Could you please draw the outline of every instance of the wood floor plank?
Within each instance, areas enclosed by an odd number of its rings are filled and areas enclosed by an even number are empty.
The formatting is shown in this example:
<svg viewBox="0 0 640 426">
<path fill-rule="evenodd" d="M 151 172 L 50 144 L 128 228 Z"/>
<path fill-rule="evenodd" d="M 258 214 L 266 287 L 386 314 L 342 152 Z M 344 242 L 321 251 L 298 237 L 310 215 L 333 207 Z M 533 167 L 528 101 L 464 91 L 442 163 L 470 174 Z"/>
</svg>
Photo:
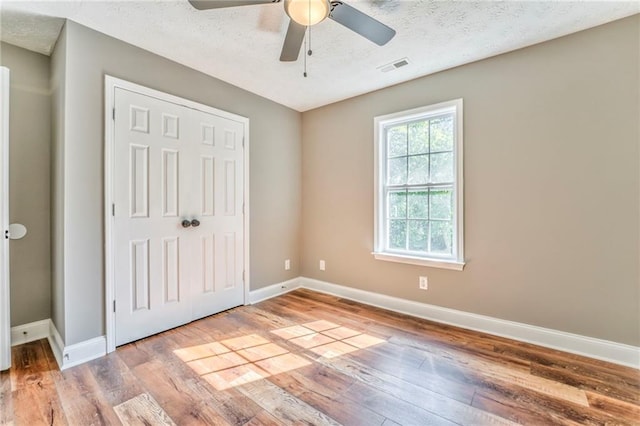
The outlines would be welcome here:
<svg viewBox="0 0 640 426">
<path fill-rule="evenodd" d="M 387 393 L 361 383 L 356 383 L 342 395 L 355 403 L 367 407 L 373 411 L 402 425 L 442 425 L 451 426 L 457 424 L 441 417 Z"/>
<path fill-rule="evenodd" d="M 150 425 L 165 426 L 176 426 L 173 421 L 153 398 L 147 392 L 140 395 L 114 407 L 115 411 L 123 424 L 134 426 L 146 426 Z"/>
<path fill-rule="evenodd" d="M 13 420 L 15 425 L 63 425 L 68 424 L 62 407 L 55 391 L 48 384 L 41 387 L 34 385 L 35 386 L 22 387 L 12 393 L 13 403 L 14 407 Z"/>
<path fill-rule="evenodd" d="M 260 412 L 265 411 L 254 401 L 236 389 L 231 389 L 223 391 L 219 391 L 210 386 L 206 381 L 194 380 L 187 383 L 191 391 L 201 396 L 202 402 L 201 404 L 216 412 L 224 420 L 221 424 L 227 423 L 231 425 L 241 425 L 249 422 L 256 417 L 267 420 L 268 416 L 260 416 Z"/>
<path fill-rule="evenodd" d="M 17 346 L 12 348 L 12 366 L 10 370 L 13 408 L 13 422 L 17 425 L 43 424 L 56 425 L 63 425 L 68 423 L 56 389 L 56 381 L 60 374 L 56 366 L 50 364 L 50 359 L 44 346 L 49 344 L 44 339 Z"/>
<path fill-rule="evenodd" d="M 203 404 L 206 393 L 197 391 L 192 383 L 200 378 L 187 366 L 183 364 L 173 364 L 155 360 L 136 367 L 133 372 L 144 388 L 161 406 L 170 418 L 178 424 L 191 423 L 197 423 L 198 420 L 202 421 L 201 417 L 212 417 L 211 413 L 206 415 L 201 412 L 194 411 L 195 407 L 202 406 L 208 410 L 212 408 L 217 413 L 216 407 L 209 403 Z"/>
<path fill-rule="evenodd" d="M 531 370 L 533 375 L 543 378 L 551 382 L 556 382 L 564 385 L 586 390 L 604 395 L 608 395 L 622 401 L 638 405 L 640 402 L 640 392 L 627 386 L 623 386 L 608 380 L 603 380 L 583 375 L 576 374 L 569 370 L 550 367 L 537 364 L 533 364 Z"/>
<path fill-rule="evenodd" d="M 605 413 L 560 399 L 511 384 L 487 381 L 477 387 L 472 405 L 491 411 L 487 404 L 492 400 L 499 403 L 503 409 L 511 409 L 527 413 L 530 417 L 526 424 L 530 424 L 535 418 L 539 422 L 554 424 L 604 425 L 609 424 L 630 425 L 638 422 L 618 418 L 613 414 Z M 500 411 L 495 413 L 504 416 Z"/>
<path fill-rule="evenodd" d="M 296 397 L 319 411 L 326 414 L 337 422 L 344 425 L 363 426 L 370 426 L 383 425 L 385 418 L 364 406 L 356 406 L 353 401 L 346 398 L 342 398 L 336 395 L 323 395 L 309 390 L 305 390 Z"/>
<path fill-rule="evenodd" d="M 272 415 L 265 410 L 263 410 L 258 414 L 246 423 L 243 424 L 243 426 L 281 426 L 285 425 Z"/>
<path fill-rule="evenodd" d="M 87 366 L 99 387 L 101 392 L 112 406 L 114 406 L 131 399 L 145 391 L 140 384 L 138 379 L 123 361 L 119 352 L 115 352 L 106 356 L 90 361 Z"/>
<path fill-rule="evenodd" d="M 269 377 L 269 380 L 293 395 L 297 396 L 303 392 L 310 389 L 319 394 L 324 395 L 340 395 L 350 387 L 355 381 L 353 378 L 341 373 L 335 369 L 327 367 L 318 363 L 313 363 L 310 365 L 284 373 Z"/>
<path fill-rule="evenodd" d="M 140 340 L 126 345 L 119 347 L 117 353 L 120 359 L 126 364 L 129 369 L 132 369 L 139 365 L 149 362 L 153 359 L 152 355 L 145 351 L 139 344 Z"/>
<path fill-rule="evenodd" d="M 54 357 L 45 339 L 12 348 L 13 369 L 0 375 L 0 426 L 9 425 L 173 424 L 186 425 L 387 425 L 467 424 L 480 426 L 496 424 L 640 425 L 640 371 L 633 369 L 533 345 L 419 319 L 308 290 L 299 290 L 250 306 L 239 307 L 120 347 L 112 354 L 60 372 Z"/>
<path fill-rule="evenodd" d="M 308 404 L 292 395 L 281 388 L 266 380 L 260 380 L 244 384 L 238 387 L 238 390 L 249 397 L 271 414 L 289 424 L 303 424 L 323 426 L 337 426 L 340 424 L 323 412 L 317 410 Z"/>
<path fill-rule="evenodd" d="M 0 372 L 0 409 L 0 425 L 6 425 L 13 424 L 13 400 L 11 394 L 11 375 L 8 370 Z"/>
<path fill-rule="evenodd" d="M 462 384 L 454 380 L 450 380 L 445 376 L 438 374 L 432 364 L 430 369 L 424 368 L 424 362 L 418 367 L 410 368 L 410 364 L 406 365 L 389 355 L 384 355 L 378 351 L 378 348 L 371 348 L 373 349 L 351 353 L 350 357 L 379 370 L 384 373 L 400 378 L 404 381 L 461 402 L 465 403 L 469 403 L 473 395 L 473 388 L 463 383 Z"/>
<path fill-rule="evenodd" d="M 495 414 L 519 424 L 526 425 L 565 425 L 578 426 L 579 423 L 566 419 L 555 417 L 543 411 L 540 412 L 535 408 L 501 396 L 487 393 L 479 393 L 473 398 L 472 406 Z"/>
<path fill-rule="evenodd" d="M 49 373 L 50 369 L 49 363 L 43 348 L 43 343 L 39 340 L 20 345 L 12 348 L 11 388 L 13 392 L 34 384 L 42 384 L 51 382 L 52 379 Z"/>
<path fill-rule="evenodd" d="M 407 369 L 402 378 L 387 374 L 364 363 L 356 361 L 357 356 L 351 354 L 347 357 L 328 360 L 318 360 L 322 363 L 336 369 L 344 374 L 357 378 L 359 382 L 398 398 L 415 406 L 453 422 L 462 422 L 466 424 L 499 425 L 512 425 L 512 422 L 495 415 L 483 411 L 470 406 L 471 397 L 468 404 L 446 396 L 403 379 L 413 375 L 413 370 Z"/>
<path fill-rule="evenodd" d="M 476 354 L 465 356 L 448 348 L 435 349 L 422 343 L 394 337 L 389 344 L 396 343 L 400 346 L 405 345 L 411 345 L 412 349 L 425 351 L 425 355 L 433 355 L 426 358 L 427 364 L 423 364 L 425 369 L 432 371 L 441 371 L 446 370 L 448 374 L 440 374 L 445 377 L 458 376 L 463 383 L 471 381 L 465 378 L 465 371 L 475 372 L 479 372 L 494 379 L 506 380 L 531 389 L 587 406 L 588 404 L 584 391 L 569 384 L 547 379 L 531 372 L 531 367 L 526 364 L 505 364 L 499 360 L 489 361 L 484 353 L 480 357 Z M 458 373 L 451 374 L 452 369 Z"/>
<path fill-rule="evenodd" d="M 537 375 L 508 368 L 496 363 L 490 363 L 483 360 L 468 358 L 463 361 L 459 360 L 453 360 L 456 366 L 460 367 L 469 373 L 469 375 L 482 376 L 488 381 L 500 381 L 536 391 L 556 398 L 561 399 L 580 405 L 587 406 L 589 405 L 584 391 L 574 386 L 558 381 L 551 380 Z"/>
<path fill-rule="evenodd" d="M 640 405 L 633 404 L 610 397 L 588 391 L 586 392 L 589 403 L 589 406 L 604 413 L 608 414 L 621 419 L 636 419 L 638 424 L 640 424 Z"/>
<path fill-rule="evenodd" d="M 279 387 L 320 411 L 325 413 L 341 424 L 371 426 L 383 424 L 383 417 L 364 407 L 354 407 L 353 403 L 340 397 L 354 382 L 352 378 L 330 368 L 314 363 L 314 364 L 267 378 Z"/>
<path fill-rule="evenodd" d="M 169 416 L 176 419 L 181 416 L 184 407 L 188 407 L 196 405 L 200 402 L 200 398 L 192 392 L 186 384 L 189 380 L 195 377 L 187 367 L 179 369 L 172 365 L 171 368 L 167 368 L 167 364 L 155 360 L 136 367 L 133 372 L 143 385 L 147 393 L 148 393 L 165 408 Z"/>
<path fill-rule="evenodd" d="M 95 380 L 88 365 L 85 364 L 61 373 L 61 378 L 56 384 L 57 391 L 67 420 L 70 424 L 85 425 L 95 425 L 118 424 L 118 418 L 113 410 L 112 405 L 104 396 L 101 388 Z"/>
<path fill-rule="evenodd" d="M 578 374 L 595 378 L 606 379 L 616 383 L 621 382 L 633 387 L 635 390 L 640 389 L 640 370 L 611 363 L 606 361 L 588 358 L 554 349 L 536 346 L 512 340 L 508 340 L 494 346 L 494 352 L 524 359 L 536 364 L 570 370 Z"/>
</svg>

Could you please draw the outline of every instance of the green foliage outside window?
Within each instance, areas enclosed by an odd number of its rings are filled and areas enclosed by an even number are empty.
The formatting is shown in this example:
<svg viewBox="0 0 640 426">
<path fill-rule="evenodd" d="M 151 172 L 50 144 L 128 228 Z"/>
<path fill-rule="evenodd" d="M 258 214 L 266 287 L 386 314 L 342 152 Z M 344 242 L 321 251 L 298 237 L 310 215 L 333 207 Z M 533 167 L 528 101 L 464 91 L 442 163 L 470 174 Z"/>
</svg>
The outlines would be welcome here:
<svg viewBox="0 0 640 426">
<path fill-rule="evenodd" d="M 388 189 L 386 202 L 387 210 L 387 246 L 392 250 L 449 255 L 453 252 L 454 196 L 454 121 L 452 113 L 425 119 L 386 127 L 387 170 L 386 185 Z"/>
</svg>

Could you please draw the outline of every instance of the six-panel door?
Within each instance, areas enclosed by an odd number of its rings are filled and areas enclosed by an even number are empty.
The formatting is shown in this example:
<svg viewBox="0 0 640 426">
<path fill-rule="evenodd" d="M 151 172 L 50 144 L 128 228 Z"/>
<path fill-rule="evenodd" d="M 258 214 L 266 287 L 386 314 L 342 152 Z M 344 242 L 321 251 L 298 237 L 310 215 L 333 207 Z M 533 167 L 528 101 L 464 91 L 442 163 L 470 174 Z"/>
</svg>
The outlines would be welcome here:
<svg viewBox="0 0 640 426">
<path fill-rule="evenodd" d="M 116 344 L 120 345 L 238 305 L 243 304 L 243 219 L 242 215 L 243 179 L 242 124 L 231 120 L 118 88 L 115 93 L 114 242 L 114 273 L 116 284 Z"/>
</svg>

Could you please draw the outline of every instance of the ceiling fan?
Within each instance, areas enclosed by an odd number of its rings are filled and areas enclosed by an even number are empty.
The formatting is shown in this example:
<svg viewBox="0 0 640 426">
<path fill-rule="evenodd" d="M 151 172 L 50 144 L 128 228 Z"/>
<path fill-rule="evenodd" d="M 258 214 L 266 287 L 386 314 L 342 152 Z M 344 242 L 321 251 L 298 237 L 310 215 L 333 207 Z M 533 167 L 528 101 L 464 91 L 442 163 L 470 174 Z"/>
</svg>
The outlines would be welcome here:
<svg viewBox="0 0 640 426">
<path fill-rule="evenodd" d="M 287 15 L 291 18 L 289 24 L 280 57 L 280 61 L 296 61 L 298 57 L 304 38 L 306 28 L 321 22 L 325 19 L 329 18 L 381 46 L 390 41 L 396 35 L 396 31 L 368 15 L 338 0 L 284 0 L 284 8 Z M 272 3 L 279 3 L 283 0 L 188 0 L 193 7 L 199 10 L 203 10 Z"/>
</svg>

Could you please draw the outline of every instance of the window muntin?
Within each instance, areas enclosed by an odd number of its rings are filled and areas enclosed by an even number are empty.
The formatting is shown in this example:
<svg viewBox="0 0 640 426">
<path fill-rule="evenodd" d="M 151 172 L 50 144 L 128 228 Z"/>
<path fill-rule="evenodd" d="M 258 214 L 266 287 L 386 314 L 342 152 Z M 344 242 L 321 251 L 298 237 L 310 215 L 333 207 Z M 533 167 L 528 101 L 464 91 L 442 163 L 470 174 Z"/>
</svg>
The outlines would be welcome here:
<svg viewBox="0 0 640 426">
<path fill-rule="evenodd" d="M 376 118 L 377 159 L 376 253 L 458 262 L 462 262 L 462 198 L 460 193 L 462 185 L 462 142 L 461 129 L 462 99 L 406 112 Z"/>
</svg>

